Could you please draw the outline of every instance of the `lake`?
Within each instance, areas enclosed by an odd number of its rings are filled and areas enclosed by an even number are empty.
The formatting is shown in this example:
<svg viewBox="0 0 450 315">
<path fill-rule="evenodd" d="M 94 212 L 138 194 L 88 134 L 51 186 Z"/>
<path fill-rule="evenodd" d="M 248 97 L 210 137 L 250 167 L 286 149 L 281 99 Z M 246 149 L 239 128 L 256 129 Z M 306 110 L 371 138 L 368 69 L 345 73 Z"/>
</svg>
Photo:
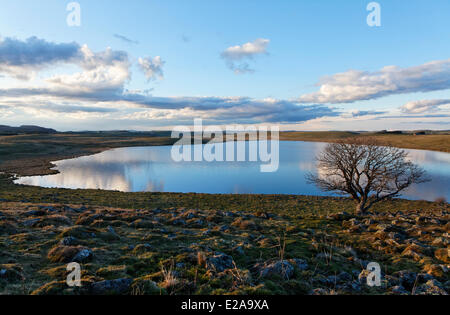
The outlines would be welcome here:
<svg viewBox="0 0 450 315">
<path fill-rule="evenodd" d="M 273 173 L 260 173 L 261 162 L 174 162 L 171 157 L 172 146 L 120 148 L 107 151 L 95 155 L 54 162 L 60 174 L 44 176 L 26 177 L 19 178 L 16 183 L 21 184 L 53 188 L 116 190 L 126 192 L 177 192 L 186 193 L 190 192 L 219 194 L 287 194 L 310 195 L 331 195 L 322 192 L 305 181 L 305 174 L 309 172 L 318 172 L 313 158 L 327 145 L 322 143 L 281 141 L 280 146 L 280 163 L 278 171 Z M 431 182 L 413 186 L 402 196 L 408 199 L 421 199 L 433 201 L 441 197 L 450 200 L 450 154 L 446 153 L 417 150 L 406 150 L 410 155 L 411 160 L 423 167 L 431 178 Z"/>
</svg>

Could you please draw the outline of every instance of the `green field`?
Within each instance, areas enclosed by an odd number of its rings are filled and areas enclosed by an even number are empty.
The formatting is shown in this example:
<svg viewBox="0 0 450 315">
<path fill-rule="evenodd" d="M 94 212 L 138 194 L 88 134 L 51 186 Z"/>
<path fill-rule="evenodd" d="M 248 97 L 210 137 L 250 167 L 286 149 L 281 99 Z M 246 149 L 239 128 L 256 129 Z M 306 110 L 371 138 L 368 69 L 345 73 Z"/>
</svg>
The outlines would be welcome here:
<svg viewBox="0 0 450 315">
<path fill-rule="evenodd" d="M 418 279 L 413 283 L 404 283 L 402 294 L 441 294 L 448 292 L 450 284 L 448 275 L 441 267 L 447 262 L 445 233 L 450 229 L 449 204 L 420 201 L 392 200 L 377 205 L 367 217 L 359 217 L 350 213 L 354 208 L 352 201 L 344 198 L 268 195 L 220 195 L 153 193 L 128 193 L 94 190 L 49 189 L 14 185 L 4 174 L 0 181 L 0 268 L 5 274 L 0 280 L 0 294 L 252 294 L 397 294 L 397 285 L 405 282 L 405 273 Z M 81 262 L 83 272 L 82 287 L 78 289 L 69 288 L 65 283 L 66 265 L 80 250 L 88 250 L 92 254 Z M 364 263 L 374 261 L 381 265 L 386 276 L 380 288 L 369 288 L 359 276 L 364 274 Z M 116 282 L 125 284 L 119 287 L 113 286 Z"/>
</svg>

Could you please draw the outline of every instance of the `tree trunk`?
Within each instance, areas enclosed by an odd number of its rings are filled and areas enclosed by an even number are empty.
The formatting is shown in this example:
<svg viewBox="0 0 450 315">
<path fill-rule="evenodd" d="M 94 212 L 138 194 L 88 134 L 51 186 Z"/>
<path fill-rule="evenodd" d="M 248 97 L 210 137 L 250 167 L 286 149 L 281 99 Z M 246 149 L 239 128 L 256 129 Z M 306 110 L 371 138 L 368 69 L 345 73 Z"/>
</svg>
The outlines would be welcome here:
<svg viewBox="0 0 450 315">
<path fill-rule="evenodd" d="M 364 202 L 360 202 L 362 203 L 357 204 L 356 209 L 356 214 L 359 215 L 365 215 L 368 209 L 366 207 L 366 203 Z"/>
</svg>

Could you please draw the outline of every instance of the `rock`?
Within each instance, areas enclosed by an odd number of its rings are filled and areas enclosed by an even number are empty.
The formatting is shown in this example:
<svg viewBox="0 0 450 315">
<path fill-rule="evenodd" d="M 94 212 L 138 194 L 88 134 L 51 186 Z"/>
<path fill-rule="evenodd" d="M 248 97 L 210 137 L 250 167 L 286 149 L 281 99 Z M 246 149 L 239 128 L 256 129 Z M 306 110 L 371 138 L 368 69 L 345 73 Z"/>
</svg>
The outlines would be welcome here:
<svg viewBox="0 0 450 315">
<path fill-rule="evenodd" d="M 436 280 L 429 280 L 427 283 L 420 286 L 416 289 L 415 293 L 421 295 L 448 295 L 447 293 L 440 282 Z"/>
<path fill-rule="evenodd" d="M 184 217 L 186 220 L 190 220 L 195 218 L 196 216 L 195 217 L 194 213 L 187 213 Z"/>
<path fill-rule="evenodd" d="M 83 263 L 88 261 L 92 259 L 93 256 L 93 252 L 89 249 L 81 249 L 75 256 L 74 255 L 73 262 Z"/>
<path fill-rule="evenodd" d="M 448 274 L 448 269 L 446 266 L 442 265 L 430 264 L 428 264 L 424 266 L 423 271 L 424 271 L 429 275 L 439 278 L 443 277 L 447 272 Z"/>
<path fill-rule="evenodd" d="M 400 286 L 409 290 L 412 290 L 418 280 L 418 276 L 417 273 L 413 272 L 405 271 L 400 271 L 393 274 L 394 277 L 398 278 L 399 284 L 398 282 L 399 286 Z"/>
<path fill-rule="evenodd" d="M 78 244 L 78 239 L 72 236 L 68 236 L 68 237 L 63 238 L 60 242 L 61 245 L 68 246 L 73 246 Z"/>
<path fill-rule="evenodd" d="M 288 261 L 299 270 L 302 271 L 307 270 L 309 266 L 308 267 L 308 263 L 305 260 L 301 259 L 292 259 Z"/>
<path fill-rule="evenodd" d="M 233 248 L 233 251 L 241 255 L 244 255 L 245 254 L 244 250 L 242 246 L 235 246 L 237 247 Z"/>
<path fill-rule="evenodd" d="M 275 276 L 279 276 L 287 280 L 291 278 L 294 274 L 294 268 L 291 263 L 285 260 L 281 261 L 279 261 L 270 263 L 266 263 L 263 265 L 257 265 L 255 266 L 258 271 L 260 277 L 263 278 L 269 278 Z"/>
<path fill-rule="evenodd" d="M 0 265 L 0 279 L 4 279 L 8 282 L 23 280 L 22 269 L 21 267 L 17 265 L 10 264 L 8 265 Z"/>
<path fill-rule="evenodd" d="M 449 253 L 450 249 L 444 248 L 443 248 L 435 251 L 435 256 L 437 259 L 446 263 L 450 263 Z"/>
<path fill-rule="evenodd" d="M 219 273 L 224 271 L 227 269 L 231 269 L 235 267 L 234 261 L 232 257 L 228 255 L 221 253 L 219 253 L 214 256 L 206 258 L 206 267 L 207 269 L 215 272 L 219 272 Z"/>
<path fill-rule="evenodd" d="M 51 206 L 38 206 L 38 209 L 43 211 L 50 212 L 54 212 L 58 211 L 58 210 Z"/>
<path fill-rule="evenodd" d="M 439 237 L 437 238 L 436 238 L 432 241 L 432 245 L 438 247 L 440 247 L 447 246 L 449 242 L 447 238 Z"/>
<path fill-rule="evenodd" d="M 126 278 L 122 278 L 124 279 L 109 280 L 93 283 L 90 288 L 93 295 L 121 295 L 129 293 L 133 280 Z"/>
</svg>

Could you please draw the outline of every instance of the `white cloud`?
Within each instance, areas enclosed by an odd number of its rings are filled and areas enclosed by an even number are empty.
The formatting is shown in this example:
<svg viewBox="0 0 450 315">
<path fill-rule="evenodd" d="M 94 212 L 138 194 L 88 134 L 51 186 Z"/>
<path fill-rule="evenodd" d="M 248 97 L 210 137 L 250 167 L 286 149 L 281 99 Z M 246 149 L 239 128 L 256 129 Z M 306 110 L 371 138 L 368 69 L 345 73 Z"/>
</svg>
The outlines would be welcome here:
<svg viewBox="0 0 450 315">
<path fill-rule="evenodd" d="M 376 72 L 370 72 L 351 70 L 323 78 L 320 83 L 320 91 L 303 95 L 298 100 L 303 103 L 351 103 L 356 101 L 374 99 L 389 95 L 419 92 L 425 92 L 450 89 L 450 59 L 429 62 L 422 65 L 406 68 L 402 68 L 395 66 L 387 66 Z"/>
<path fill-rule="evenodd" d="M 404 105 L 400 108 L 402 112 L 407 113 L 414 114 L 418 114 L 428 112 L 433 112 L 439 110 L 441 106 L 446 105 L 450 105 L 450 100 L 446 99 L 439 99 L 437 100 L 422 100 L 409 102 Z"/>
<path fill-rule="evenodd" d="M 163 71 L 163 67 L 165 63 L 160 56 L 156 56 L 155 58 L 150 57 L 144 58 L 139 58 L 138 63 L 139 67 L 149 81 L 158 79 L 162 80 L 164 77 Z"/>
<path fill-rule="evenodd" d="M 263 54 L 267 54 L 267 48 L 270 42 L 271 41 L 267 39 L 259 38 L 252 42 L 249 42 L 242 45 L 233 46 L 228 48 L 223 52 L 222 52 L 221 56 L 226 62 L 227 66 L 237 74 L 248 73 L 255 72 L 250 67 L 248 60 L 252 60 L 255 56 Z"/>
</svg>

